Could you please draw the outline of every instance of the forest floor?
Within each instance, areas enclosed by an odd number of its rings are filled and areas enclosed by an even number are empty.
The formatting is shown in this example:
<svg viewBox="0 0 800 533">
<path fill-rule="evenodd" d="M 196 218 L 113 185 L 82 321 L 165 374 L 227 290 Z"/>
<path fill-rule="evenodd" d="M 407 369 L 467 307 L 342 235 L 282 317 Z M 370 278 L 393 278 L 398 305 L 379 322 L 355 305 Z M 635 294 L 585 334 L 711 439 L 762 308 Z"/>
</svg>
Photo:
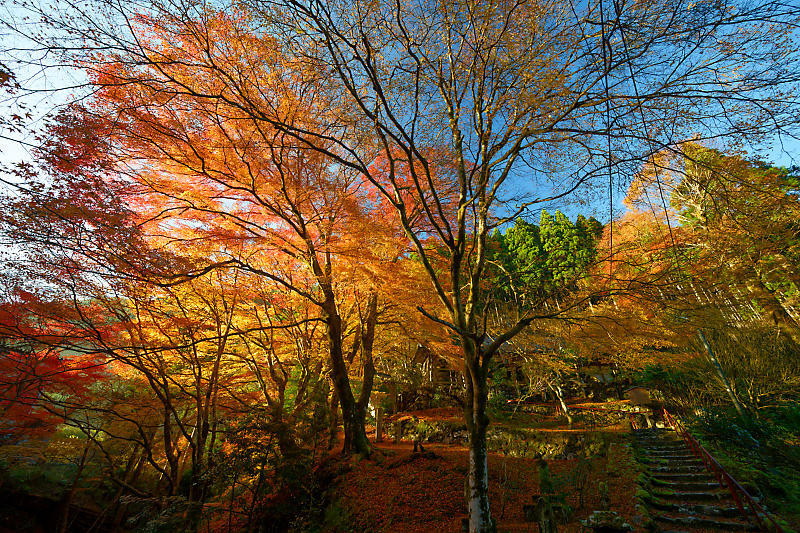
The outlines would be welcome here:
<svg viewBox="0 0 800 533">
<path fill-rule="evenodd" d="M 425 447 L 434 454 L 411 454 L 411 443 L 383 444 L 375 445 L 381 459 L 361 460 L 339 480 L 337 495 L 343 521 L 354 531 L 395 532 L 457 532 L 461 530 L 461 520 L 466 517 L 464 491 L 468 454 L 465 447 L 431 443 Z M 539 493 L 538 478 L 538 461 L 490 454 L 489 462 L 490 503 L 499 531 L 538 532 L 538 526 L 525 520 L 523 505 L 532 504 Z M 598 458 L 591 473 L 582 508 L 578 506 L 579 495 L 575 489 L 567 491 L 566 500 L 576 511 L 561 531 L 581 531 L 580 519 L 585 519 L 594 509 L 600 509 L 596 487 L 600 481 L 607 481 L 611 508 L 630 521 L 635 514 L 636 476 L 623 473 L 612 478 L 604 470 L 604 458 Z M 578 463 L 576 459 L 547 461 L 554 475 L 563 475 Z"/>
<path fill-rule="evenodd" d="M 413 443 L 409 441 L 374 443 L 375 452 L 370 459 L 351 458 L 335 481 L 334 496 L 326 514 L 326 524 L 329 531 L 410 532 L 459 532 L 466 514 L 464 494 L 469 452 L 464 445 L 425 443 L 426 454 L 412 453 Z M 601 507 L 598 488 L 600 482 L 607 483 L 610 507 L 632 524 L 642 521 L 635 508 L 638 474 L 629 446 L 628 431 L 621 425 L 591 430 L 607 433 L 611 445 L 607 454 L 585 460 L 577 459 L 547 460 L 557 490 L 573 510 L 567 522 L 558 529 L 562 532 L 576 532 L 585 530 L 579 522 Z M 524 505 L 534 504 L 539 493 L 539 469 L 541 460 L 508 456 L 492 452 L 489 457 L 489 477 L 491 510 L 500 532 L 537 532 L 539 526 L 525 520 Z M 403 414 L 427 420 L 450 421 L 459 419 L 461 412 L 451 409 L 434 409 Z M 538 430 L 550 432 L 586 432 L 590 430 L 569 428 L 552 421 L 539 418 Z M 577 469 L 585 474 L 585 481 L 575 484 Z M 527 418 L 523 413 L 512 425 L 517 426 Z"/>
<path fill-rule="evenodd" d="M 461 531 L 462 519 L 466 518 L 465 497 L 468 451 L 464 444 L 424 443 L 426 453 L 414 453 L 412 441 L 395 442 L 391 440 L 374 444 L 375 453 L 368 459 L 358 457 L 334 459 L 338 473 L 329 489 L 329 501 L 322 531 L 340 532 L 353 531 L 377 533 L 439 532 L 456 533 Z M 558 526 L 561 533 L 590 531 L 580 522 L 602 507 L 599 488 L 601 482 L 606 483 L 609 509 L 615 511 L 638 532 L 648 531 L 638 498 L 640 467 L 634 458 L 630 428 L 623 423 L 602 427 L 582 427 L 578 423 L 569 428 L 563 420 L 546 415 L 519 412 L 511 419 L 497 421 L 497 425 L 519 428 L 535 428 L 536 433 L 601 434 L 608 444 L 607 452 L 588 458 L 546 459 L 556 492 L 572 510 L 567 520 Z M 526 520 L 524 506 L 534 504 L 540 494 L 539 471 L 542 460 L 489 453 L 489 495 L 492 514 L 497 523 L 498 532 L 539 532 L 538 524 Z M 456 409 L 440 408 L 404 413 L 400 416 L 435 422 L 460 422 L 461 412 Z M 680 527 L 683 532 L 700 533 L 720 530 Z"/>
</svg>

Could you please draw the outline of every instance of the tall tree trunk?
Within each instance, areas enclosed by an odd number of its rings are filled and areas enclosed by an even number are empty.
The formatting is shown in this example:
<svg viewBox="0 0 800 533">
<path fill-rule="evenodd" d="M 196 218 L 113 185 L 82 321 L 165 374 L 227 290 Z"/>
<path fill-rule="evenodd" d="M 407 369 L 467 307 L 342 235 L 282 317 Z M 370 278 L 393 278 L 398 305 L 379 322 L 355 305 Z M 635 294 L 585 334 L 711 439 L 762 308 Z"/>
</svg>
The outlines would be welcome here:
<svg viewBox="0 0 800 533">
<path fill-rule="evenodd" d="M 281 411 L 275 410 L 273 421 L 278 449 L 281 455 L 280 479 L 287 489 L 292 501 L 301 501 L 303 488 L 306 484 L 304 464 L 307 459 L 304 449 L 300 446 L 292 429 L 291 423 L 283 419 Z"/>
<path fill-rule="evenodd" d="M 253 492 L 253 496 L 250 503 L 250 507 L 248 513 L 247 523 L 245 529 L 245 533 L 253 533 L 256 523 L 253 518 L 261 488 L 263 484 L 266 463 L 266 459 L 262 459 L 262 461 L 257 481 L 256 486 Z"/>
<path fill-rule="evenodd" d="M 158 429 L 154 427 L 150 435 L 150 439 L 143 444 L 141 451 L 137 454 L 135 448 L 132 453 L 122 479 L 123 483 L 120 486 L 119 496 L 115 498 L 116 504 L 114 515 L 111 524 L 111 531 L 115 531 L 119 529 L 125 516 L 127 509 L 127 504 L 123 504 L 118 497 L 122 495 L 123 489 L 136 484 L 147 462 L 147 442 L 152 439 Z"/>
<path fill-rule="evenodd" d="M 338 434 L 339 416 L 339 402 L 335 386 L 331 392 L 330 409 L 329 439 L 328 446 L 328 450 L 333 449 Z"/>
<path fill-rule="evenodd" d="M 192 456 L 192 481 L 189 492 L 189 501 L 193 502 L 204 503 L 211 478 L 208 474 L 212 470 L 210 457 L 213 449 L 213 440 L 210 447 L 208 441 L 212 431 L 212 425 L 216 425 L 216 406 L 218 395 L 220 367 L 232 326 L 231 320 L 227 319 L 225 324 L 217 323 L 219 338 L 214 363 L 207 387 L 204 395 L 197 394 L 197 422 L 192 432 L 192 438 L 196 434 L 195 445 L 191 448 Z M 198 391 L 203 386 L 198 382 Z"/>
<path fill-rule="evenodd" d="M 489 420 L 486 410 L 488 396 L 487 375 L 480 363 L 479 350 L 470 339 L 461 339 L 464 346 L 467 389 L 467 393 L 464 404 L 465 418 L 468 430 L 469 462 L 467 501 L 469 516 L 469 533 L 488 533 L 496 531 L 490 510 L 488 495 L 488 458 L 486 437 L 489 424 Z"/>
<path fill-rule="evenodd" d="M 553 391 L 556 397 L 562 411 L 567 419 L 569 426 L 572 426 L 573 420 L 563 396 L 563 391 L 560 385 L 556 384 L 555 386 L 548 383 L 548 385 Z"/>
<path fill-rule="evenodd" d="M 366 435 L 365 422 L 364 417 L 359 417 L 355 398 L 351 389 L 348 373 L 343 354 L 342 331 L 342 322 L 335 303 L 333 291 L 328 288 L 325 292 L 325 301 L 323 307 L 327 328 L 332 378 L 341 409 L 344 434 L 344 440 L 343 453 L 359 453 L 363 455 L 369 455 L 371 451 L 370 443 Z"/>
<path fill-rule="evenodd" d="M 163 489 L 162 481 L 166 480 L 167 485 L 166 490 L 166 495 L 173 496 L 178 493 L 180 478 L 180 451 L 176 448 L 173 437 L 171 425 L 171 414 L 174 410 L 166 404 L 164 405 L 163 426 L 163 436 L 164 454 L 167 460 L 167 464 L 159 482 L 159 492 Z"/>
<path fill-rule="evenodd" d="M 363 368 L 363 379 L 358 401 L 356 406 L 357 410 L 357 415 L 361 421 L 366 419 L 367 411 L 372 390 L 374 384 L 375 368 L 373 356 L 373 349 L 377 319 L 377 303 L 378 299 L 377 294 L 372 292 L 368 301 L 367 312 L 361 328 L 361 344 Z"/>
<path fill-rule="evenodd" d="M 707 351 L 707 358 L 712 365 L 718 378 L 725 389 L 737 412 L 740 417 L 745 417 L 746 414 L 742 405 L 734 392 L 726 375 L 710 345 L 706 339 L 702 331 L 698 329 L 698 334 Z"/>
</svg>

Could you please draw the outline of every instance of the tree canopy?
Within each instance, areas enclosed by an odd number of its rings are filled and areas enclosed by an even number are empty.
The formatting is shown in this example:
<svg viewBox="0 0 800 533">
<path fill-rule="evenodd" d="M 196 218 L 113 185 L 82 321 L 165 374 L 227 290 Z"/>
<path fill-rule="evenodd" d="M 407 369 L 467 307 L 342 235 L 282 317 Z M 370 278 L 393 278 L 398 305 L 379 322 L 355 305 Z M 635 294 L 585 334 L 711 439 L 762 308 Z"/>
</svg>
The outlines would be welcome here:
<svg viewBox="0 0 800 533">
<path fill-rule="evenodd" d="M 199 3 L 65 1 L 20 6 L 43 24 L 31 27 L 22 15 L 5 30 L 24 44 L 4 44 L 0 61 L 23 72 L 44 58 L 45 69 L 69 68 L 76 73 L 72 97 L 43 129 L 36 164 L 23 164 L 10 171 L 13 193 L 4 200 L 3 230 L 30 253 L 28 289 L 42 302 L 57 301 L 80 334 L 73 344 L 88 355 L 102 356 L 146 384 L 152 416 L 127 426 L 137 454 L 161 474 L 156 490 L 174 497 L 191 456 L 190 506 L 202 505 L 210 482 L 203 477 L 228 410 L 241 420 L 254 396 L 265 401 L 281 456 L 291 456 L 302 438 L 284 440 L 292 423 L 320 418 L 311 406 L 301 414 L 297 407 L 327 395 L 342 414 L 345 452 L 371 453 L 364 426 L 382 335 L 431 336 L 451 359 L 456 353 L 464 378 L 463 405 L 470 449 L 467 506 L 471 533 L 494 529 L 488 498 L 487 409 L 490 366 L 502 347 L 532 325 L 553 319 L 582 320 L 599 300 L 621 307 L 615 297 L 675 279 L 669 256 L 680 253 L 663 238 L 641 240 L 625 234 L 626 225 L 542 212 L 538 227 L 522 216 L 570 197 L 585 201 L 592 191 L 625 187 L 635 172 L 643 192 L 663 183 L 659 174 L 673 161 L 686 177 L 673 183 L 673 207 L 685 223 L 683 268 L 725 267 L 733 277 L 744 271 L 751 296 L 785 333 L 796 336 L 797 324 L 775 297 L 781 282 L 766 277 L 795 256 L 776 241 L 793 232 L 793 223 L 749 215 L 750 200 L 736 201 L 738 188 L 717 177 L 747 173 L 763 194 L 759 211 L 791 198 L 788 177 L 687 143 L 721 138 L 731 146 L 796 127 L 798 9 L 779 1 L 672 2 L 451 1 L 431 3 L 336 0 Z M 745 236 L 734 245 L 720 244 L 737 229 Z M 94 436 L 102 428 L 83 423 L 84 433 Z M 91 407 L 126 420 L 118 409 Z M 22 93 L 41 90 L 20 82 Z M 153 456 L 155 440 L 165 459 Z"/>
</svg>

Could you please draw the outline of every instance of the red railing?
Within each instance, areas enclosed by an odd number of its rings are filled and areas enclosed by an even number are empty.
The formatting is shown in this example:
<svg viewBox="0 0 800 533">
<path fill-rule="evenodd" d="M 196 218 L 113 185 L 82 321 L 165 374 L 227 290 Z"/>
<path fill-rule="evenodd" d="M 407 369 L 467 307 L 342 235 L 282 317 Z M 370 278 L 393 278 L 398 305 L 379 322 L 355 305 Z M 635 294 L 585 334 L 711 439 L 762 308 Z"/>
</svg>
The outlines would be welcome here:
<svg viewBox="0 0 800 533">
<path fill-rule="evenodd" d="M 695 456 L 701 459 L 707 470 L 712 472 L 721 486 L 728 488 L 740 512 L 746 517 L 753 516 L 763 531 L 771 531 L 767 526 L 767 520 L 772 526 L 772 531 L 779 533 L 785 532 L 778 524 L 731 475 L 727 473 L 717 460 L 692 436 L 679 421 L 675 418 L 664 408 L 664 419 L 681 437 L 691 449 Z M 745 504 L 750 508 L 749 514 L 745 508 Z"/>
</svg>

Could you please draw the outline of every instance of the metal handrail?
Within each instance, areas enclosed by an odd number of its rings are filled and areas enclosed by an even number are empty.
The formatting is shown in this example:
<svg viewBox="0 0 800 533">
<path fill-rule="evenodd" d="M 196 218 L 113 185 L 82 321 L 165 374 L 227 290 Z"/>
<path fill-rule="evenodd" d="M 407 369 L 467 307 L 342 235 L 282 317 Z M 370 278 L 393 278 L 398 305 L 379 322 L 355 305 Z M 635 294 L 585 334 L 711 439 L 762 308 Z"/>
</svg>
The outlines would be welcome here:
<svg viewBox="0 0 800 533">
<path fill-rule="evenodd" d="M 706 468 L 714 474 L 720 486 L 727 486 L 740 512 L 746 517 L 753 515 L 762 530 L 768 530 L 764 517 L 769 521 L 777 533 L 786 533 L 775 520 L 775 519 L 766 512 L 742 486 L 738 481 L 733 478 L 711 454 L 686 429 L 681 422 L 677 420 L 664 408 L 664 418 L 670 426 L 677 432 L 690 448 L 696 457 L 700 459 Z M 740 496 L 742 496 L 751 512 L 746 511 Z"/>
</svg>

